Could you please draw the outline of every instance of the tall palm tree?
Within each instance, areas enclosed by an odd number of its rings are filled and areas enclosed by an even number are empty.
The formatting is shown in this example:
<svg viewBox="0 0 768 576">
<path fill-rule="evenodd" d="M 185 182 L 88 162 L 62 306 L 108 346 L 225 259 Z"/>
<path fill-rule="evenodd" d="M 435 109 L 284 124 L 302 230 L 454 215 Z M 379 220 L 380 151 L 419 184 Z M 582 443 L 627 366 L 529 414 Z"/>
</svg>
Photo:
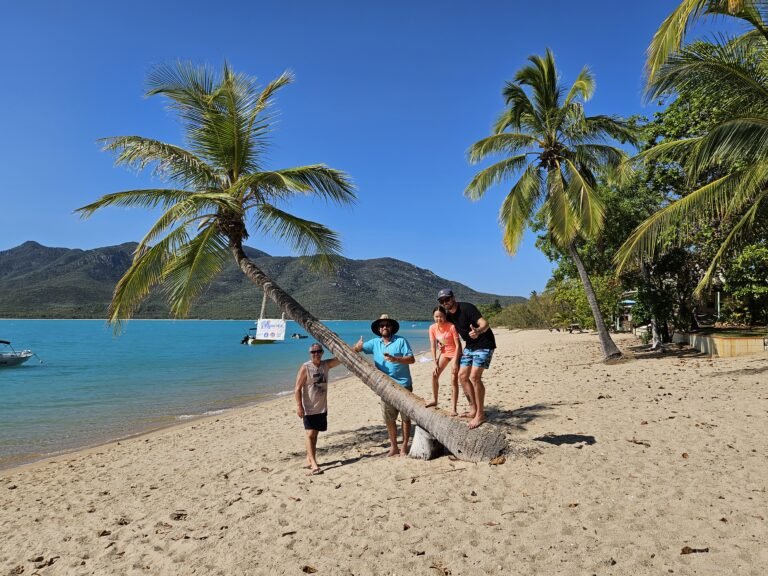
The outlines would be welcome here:
<svg viewBox="0 0 768 576">
<path fill-rule="evenodd" d="M 154 286 L 164 287 L 174 316 L 184 317 L 192 302 L 232 256 L 243 273 L 272 299 L 288 317 L 294 319 L 327 348 L 376 393 L 416 421 L 456 455 L 472 461 L 489 460 L 505 449 L 505 438 L 493 425 L 474 430 L 443 412 L 425 408 L 423 401 L 398 385 L 360 356 L 287 294 L 247 257 L 242 246 L 250 230 L 289 241 L 298 252 L 329 263 L 339 253 L 340 245 L 337 235 L 323 225 L 288 214 L 280 205 L 295 195 L 313 195 L 343 205 L 355 201 L 354 188 L 346 174 L 320 164 L 268 171 L 263 165 L 271 127 L 269 108 L 276 92 L 291 81 L 291 75 L 285 73 L 261 89 L 252 78 L 236 73 L 225 63 L 221 76 L 204 67 L 181 63 L 159 67 L 148 77 L 148 94 L 165 96 L 184 124 L 187 148 L 138 136 L 104 138 L 104 148 L 116 154 L 116 164 L 142 169 L 153 165 L 155 174 L 176 187 L 132 190 L 109 194 L 78 210 L 84 218 L 108 206 L 137 206 L 162 209 L 161 215 L 137 246 L 133 262 L 116 287 L 109 312 L 109 320 L 117 324 L 131 315 Z"/>
<path fill-rule="evenodd" d="M 519 175 L 503 202 L 499 215 L 505 247 L 510 254 L 515 253 L 524 232 L 532 218 L 538 218 L 545 222 L 552 242 L 568 253 L 576 266 L 594 317 L 604 357 L 610 359 L 620 357 L 621 353 L 611 338 L 599 308 L 595 292 L 577 248 L 578 239 L 595 237 L 601 231 L 603 219 L 603 204 L 596 189 L 596 173 L 601 169 L 618 166 L 626 157 L 622 151 L 608 144 L 610 140 L 634 142 L 633 130 L 623 120 L 606 116 L 585 116 L 583 105 L 593 94 L 595 83 L 591 72 L 585 67 L 568 90 L 560 83 L 552 52 L 548 49 L 543 57 L 536 55 L 529 57 L 529 64 L 519 70 L 512 81 L 506 83 L 503 93 L 507 107 L 496 122 L 492 135 L 473 144 L 469 150 L 469 161 L 474 164 L 491 155 L 505 155 L 504 159 L 480 171 L 466 188 L 465 195 L 474 201 L 481 198 L 491 186 Z"/>
<path fill-rule="evenodd" d="M 699 293 L 709 284 L 726 254 L 750 235 L 759 214 L 765 210 L 768 199 L 768 18 L 768 3 L 763 0 L 697 1 L 687 0 L 662 24 L 649 49 L 649 70 L 648 94 L 652 98 L 681 93 L 706 93 L 726 111 L 727 119 L 717 124 L 702 136 L 663 142 L 639 155 L 638 159 L 644 161 L 677 161 L 685 168 L 692 191 L 656 213 L 636 228 L 617 254 L 615 260 L 620 270 L 647 255 L 653 254 L 663 242 L 674 242 L 688 227 L 706 225 L 713 219 L 729 221 L 729 229 L 697 288 Z M 748 23 L 751 29 L 737 38 L 722 38 L 714 42 L 696 42 L 680 49 L 685 30 L 690 22 L 706 14 L 723 15 Z M 720 173 L 715 178 L 707 178 L 714 168 Z"/>
</svg>

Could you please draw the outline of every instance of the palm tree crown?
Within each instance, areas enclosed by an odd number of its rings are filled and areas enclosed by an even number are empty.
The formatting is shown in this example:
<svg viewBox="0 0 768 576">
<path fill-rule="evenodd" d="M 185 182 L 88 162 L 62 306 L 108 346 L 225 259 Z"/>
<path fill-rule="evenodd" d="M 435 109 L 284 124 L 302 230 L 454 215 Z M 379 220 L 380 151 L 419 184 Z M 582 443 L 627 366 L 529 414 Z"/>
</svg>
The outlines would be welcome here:
<svg viewBox="0 0 768 576">
<path fill-rule="evenodd" d="M 633 131 L 623 120 L 607 116 L 585 116 L 583 104 L 593 95 L 595 84 L 591 71 L 585 67 L 568 90 L 560 83 L 552 52 L 548 49 L 544 56 L 530 56 L 528 65 L 517 72 L 513 81 L 507 83 L 503 91 L 507 106 L 496 122 L 492 135 L 475 143 L 469 150 L 469 161 L 474 164 L 491 155 L 509 155 L 500 161 L 480 171 L 466 188 L 465 195 L 474 200 L 481 198 L 490 187 L 521 172 L 520 176 L 503 201 L 500 216 L 505 245 L 510 254 L 515 252 L 530 218 L 539 211 L 548 225 L 550 233 L 557 244 L 566 248 L 577 236 L 592 237 L 600 231 L 603 215 L 603 205 L 595 189 L 595 174 L 604 167 L 616 167 L 627 157 L 621 150 L 606 143 L 611 139 L 634 142 Z"/>
<path fill-rule="evenodd" d="M 498 118 L 492 135 L 475 143 L 469 150 L 469 161 L 475 164 L 493 154 L 507 156 L 476 174 L 465 190 L 465 195 L 474 200 L 481 198 L 491 186 L 521 174 L 503 200 L 499 216 L 505 247 L 509 253 L 515 253 L 524 232 L 533 217 L 545 223 L 553 243 L 568 251 L 576 266 L 594 317 L 605 359 L 619 357 L 621 353 L 611 339 L 601 313 L 586 269 L 576 249 L 577 239 L 594 237 L 601 231 L 603 219 L 603 204 L 596 188 L 596 174 L 599 170 L 616 167 L 626 159 L 624 152 L 608 143 L 611 139 L 634 142 L 634 131 L 627 123 L 617 118 L 606 116 L 585 116 L 583 104 L 594 94 L 595 80 L 587 67 L 583 68 L 569 89 L 561 85 L 552 52 L 548 49 L 544 56 L 531 56 L 528 64 L 517 72 L 513 81 L 507 83 L 503 91 L 507 107 Z"/>
<path fill-rule="evenodd" d="M 147 96 L 163 95 L 182 121 L 186 138 L 186 148 L 139 136 L 103 138 L 104 149 L 116 153 L 116 164 L 141 169 L 154 166 L 154 174 L 174 187 L 125 191 L 106 195 L 77 211 L 86 217 L 107 206 L 161 207 L 162 214 L 138 245 L 132 265 L 116 288 L 109 314 L 112 321 L 128 318 L 155 285 L 164 284 L 174 316 L 186 316 L 193 300 L 229 259 L 232 248 L 241 246 L 250 233 L 260 233 L 285 239 L 302 255 L 312 254 L 327 261 L 339 253 L 340 243 L 336 234 L 323 225 L 291 215 L 280 207 L 283 202 L 294 195 L 314 195 L 343 205 L 355 200 L 354 189 L 347 174 L 321 165 L 312 165 L 268 171 L 263 164 L 271 130 L 270 105 L 277 91 L 293 80 L 286 72 L 261 89 L 253 78 L 235 72 L 225 63 L 221 74 L 186 63 L 160 66 L 148 77 Z"/>
</svg>

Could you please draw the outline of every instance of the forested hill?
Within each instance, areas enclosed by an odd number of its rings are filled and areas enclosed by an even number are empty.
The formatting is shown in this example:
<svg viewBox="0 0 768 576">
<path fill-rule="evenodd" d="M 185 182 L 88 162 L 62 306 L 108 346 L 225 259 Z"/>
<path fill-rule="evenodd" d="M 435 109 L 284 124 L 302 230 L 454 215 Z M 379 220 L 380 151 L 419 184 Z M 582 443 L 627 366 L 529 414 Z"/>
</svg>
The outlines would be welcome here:
<svg viewBox="0 0 768 576">
<path fill-rule="evenodd" d="M 364 260 L 343 259 L 335 272 L 308 270 L 298 257 L 273 257 L 258 250 L 247 248 L 247 252 L 254 262 L 316 317 L 327 319 L 372 319 L 383 313 L 402 319 L 428 319 L 435 304 L 438 289 L 452 287 L 458 298 L 478 304 L 500 302 L 502 306 L 526 300 L 518 296 L 504 296 L 477 292 L 464 285 L 437 276 L 428 270 L 391 258 Z M 15 248 L 0 252 L 0 318 L 104 318 L 116 283 L 129 266 L 136 242 L 89 250 L 46 247 L 30 241 Z M 263 294 L 232 263 L 216 279 L 194 305 L 190 317 L 212 319 L 257 318 Z M 154 293 L 139 309 L 136 318 L 169 318 L 168 308 L 159 293 Z M 267 316 L 280 317 L 275 305 L 269 302 Z"/>
</svg>

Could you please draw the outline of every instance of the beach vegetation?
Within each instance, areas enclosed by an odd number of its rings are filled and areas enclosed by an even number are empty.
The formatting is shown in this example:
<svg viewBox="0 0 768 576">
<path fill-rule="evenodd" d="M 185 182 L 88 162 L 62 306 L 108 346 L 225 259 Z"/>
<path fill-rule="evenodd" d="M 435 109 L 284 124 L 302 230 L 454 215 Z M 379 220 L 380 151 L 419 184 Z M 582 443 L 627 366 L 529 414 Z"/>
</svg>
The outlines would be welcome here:
<svg viewBox="0 0 768 576">
<path fill-rule="evenodd" d="M 566 328 L 571 321 L 568 313 L 555 299 L 552 293 L 548 291 L 540 293 L 533 291 L 526 301 L 509 305 L 486 317 L 494 325 L 514 329 L 549 329 Z"/>
<path fill-rule="evenodd" d="M 586 267 L 579 253 L 579 243 L 598 236 L 603 228 L 604 204 L 597 187 L 599 174 L 619 166 L 627 159 L 625 152 L 610 142 L 635 143 L 635 130 L 632 123 L 616 117 L 603 115 L 586 116 L 584 106 L 594 93 L 595 79 L 588 67 L 583 68 L 569 88 L 561 83 L 552 52 L 548 49 L 543 56 L 533 55 L 505 86 L 502 92 L 506 106 L 493 127 L 491 136 L 481 139 L 470 147 L 468 154 L 470 163 L 477 164 L 492 156 L 502 156 L 501 160 L 479 171 L 465 189 L 465 195 L 474 201 L 482 198 L 490 188 L 507 180 L 514 181 L 502 204 L 499 216 L 505 249 L 512 255 L 516 252 L 525 230 L 536 220 L 541 222 L 550 241 L 568 254 L 573 262 L 585 292 L 605 359 L 620 357 L 621 353 L 610 336 Z"/>
<path fill-rule="evenodd" d="M 162 289 L 175 317 L 187 317 L 192 303 L 232 259 L 247 278 L 264 292 L 288 318 L 295 320 L 379 396 L 419 424 L 456 455 L 471 461 L 491 460 L 507 446 L 505 436 L 490 424 L 471 431 L 463 422 L 430 408 L 364 359 L 288 294 L 245 253 L 244 242 L 255 233 L 283 240 L 311 264 L 332 266 L 340 255 L 341 245 L 338 236 L 324 225 L 291 214 L 284 205 L 297 196 L 310 196 L 345 207 L 355 201 L 355 189 L 347 173 L 319 164 L 268 170 L 267 159 L 273 127 L 272 105 L 277 92 L 292 82 L 292 75 L 285 72 L 262 88 L 254 78 L 236 72 L 226 62 L 219 74 L 208 67 L 180 62 L 157 67 L 147 78 L 147 95 L 164 97 L 184 127 L 185 147 L 141 136 L 121 136 L 102 139 L 104 150 L 114 153 L 118 165 L 140 170 L 147 169 L 170 187 L 122 191 L 109 194 L 77 210 L 85 218 L 107 207 L 140 207 L 161 210 L 161 214 L 137 246 L 130 267 L 115 287 L 108 318 L 117 326 L 131 315 L 156 286 Z"/>
<path fill-rule="evenodd" d="M 697 97 L 713 103 L 711 121 L 701 132 L 664 139 L 638 156 L 639 161 L 680 165 L 683 182 L 678 188 L 679 198 L 666 205 L 638 226 L 618 251 L 614 260 L 620 270 L 624 270 L 670 245 L 685 246 L 690 235 L 707 228 L 717 231 L 716 251 L 710 255 L 696 288 L 696 294 L 701 296 L 745 245 L 766 239 L 764 224 L 768 215 L 768 39 L 765 3 L 759 0 L 709 1 L 685 0 L 664 22 L 651 43 L 647 68 L 649 98 L 676 98 L 683 103 Z M 683 45 L 690 24 L 706 16 L 717 16 L 748 25 L 748 31 L 738 36 L 722 35 L 711 42 L 697 41 Z"/>
</svg>

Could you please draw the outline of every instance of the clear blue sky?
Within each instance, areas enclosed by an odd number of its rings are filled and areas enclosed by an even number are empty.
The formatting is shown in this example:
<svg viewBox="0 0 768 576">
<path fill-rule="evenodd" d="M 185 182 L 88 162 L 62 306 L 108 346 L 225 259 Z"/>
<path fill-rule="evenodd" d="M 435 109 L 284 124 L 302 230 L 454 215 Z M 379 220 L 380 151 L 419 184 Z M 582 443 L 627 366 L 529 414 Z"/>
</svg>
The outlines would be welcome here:
<svg viewBox="0 0 768 576">
<path fill-rule="evenodd" d="M 181 59 L 218 66 L 226 59 L 238 70 L 266 82 L 290 68 L 297 80 L 278 94 L 279 118 L 268 165 L 274 168 L 321 162 L 350 173 L 359 189 L 359 202 L 345 209 L 303 200 L 289 206 L 293 213 L 322 222 L 341 233 L 345 256 L 357 259 L 393 256 L 485 292 L 525 296 L 544 287 L 552 269 L 528 233 L 517 256 L 510 257 L 503 248 L 496 215 L 507 186 L 492 189 L 481 202 L 471 203 L 461 194 L 477 168 L 467 165 L 465 152 L 473 142 L 489 134 L 491 124 L 503 106 L 500 90 L 530 55 L 552 48 L 564 80 L 570 83 L 583 65 L 589 65 L 597 78 L 597 91 L 587 108 L 587 114 L 653 114 L 641 99 L 644 53 L 654 31 L 680 0 L 636 2 L 608 0 L 478 1 L 303 1 L 221 2 L 142 0 L 126 2 L 30 0 L 4 3 L 0 39 L 4 79 L 0 97 L 0 251 L 30 240 L 57 247 L 92 248 L 139 240 L 153 219 L 145 211 L 112 209 L 81 221 L 72 211 L 108 192 L 154 185 L 148 177 L 113 167 L 113 157 L 101 151 L 95 140 L 107 136 L 136 134 L 182 144 L 180 127 L 159 98 L 144 99 L 144 79 L 154 65 Z M 254 237 L 248 243 L 275 255 L 289 255 L 289 247 Z"/>
</svg>

